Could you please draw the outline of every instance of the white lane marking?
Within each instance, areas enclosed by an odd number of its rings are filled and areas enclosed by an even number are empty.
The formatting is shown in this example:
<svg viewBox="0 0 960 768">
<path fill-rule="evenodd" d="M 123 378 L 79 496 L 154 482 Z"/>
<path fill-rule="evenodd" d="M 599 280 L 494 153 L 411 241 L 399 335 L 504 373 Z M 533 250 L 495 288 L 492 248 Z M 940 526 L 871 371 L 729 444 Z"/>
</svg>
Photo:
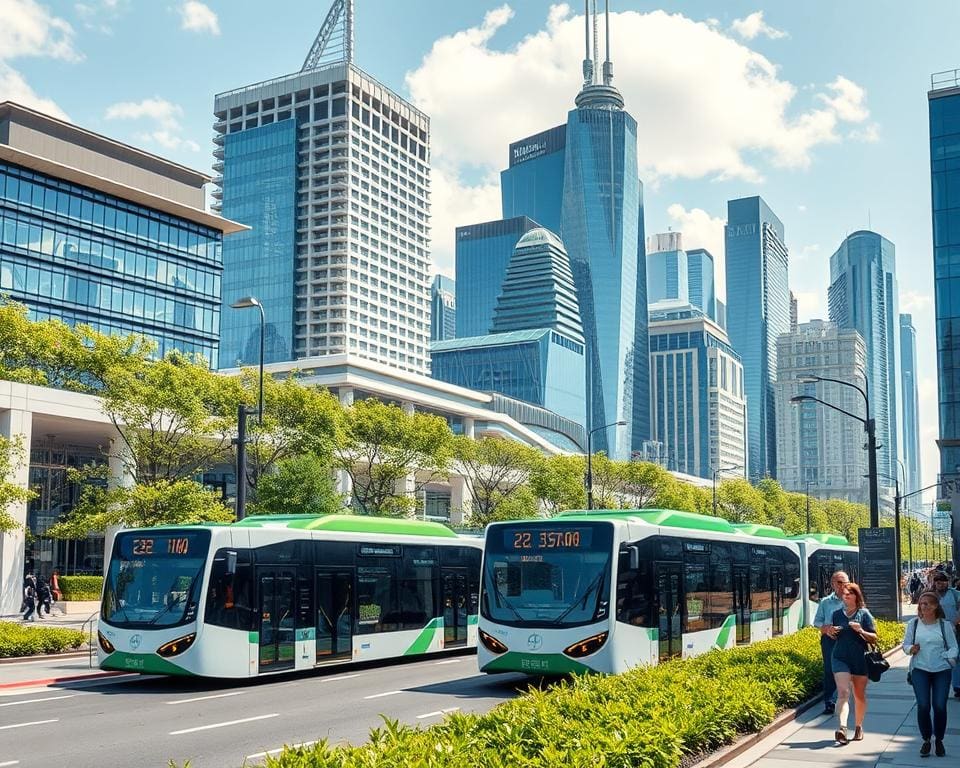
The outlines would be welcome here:
<svg viewBox="0 0 960 768">
<path fill-rule="evenodd" d="M 395 691 L 390 691 L 362 697 L 366 700 L 395 695 L 403 692 L 399 690 L 393 690 Z"/>
<path fill-rule="evenodd" d="M 8 766 L 18 765 L 20 761 L 16 760 L 11 760 L 13 761 L 0 762 L 0 768 L 4 768 Z"/>
<path fill-rule="evenodd" d="M 242 695 L 245 691 L 235 691 L 226 693 L 204 696 L 181 700 L 168 701 L 164 704 L 170 705 L 174 705 L 197 702 L 212 699 Z"/>
<path fill-rule="evenodd" d="M 289 745 L 282 747 L 246 756 L 245 760 L 253 760 L 282 752 L 285 749 L 295 749 L 310 746 L 317 743 L 320 740 L 316 740 Z"/>
<path fill-rule="evenodd" d="M 60 719 L 46 719 L 48 720 L 34 721 L 10 725 L 0 726 L 0 730 L 3 730 L 29 726 L 45 724 L 58 722 Z"/>
<path fill-rule="evenodd" d="M 170 732 L 169 735 L 179 735 L 191 733 L 199 731 L 207 730 L 239 724 L 267 719 L 273 718 L 279 716 L 279 713 L 268 714 L 230 721 L 212 724 L 186 729 Z"/>
<path fill-rule="evenodd" d="M 48 697 L 35 699 L 31 699 L 0 704 L 0 707 L 20 706 L 20 705 L 43 702 L 66 699 L 77 696 L 79 694 L 71 694 L 65 695 Z"/>
<path fill-rule="evenodd" d="M 437 665 L 443 665 L 456 663 L 460 663 L 465 660 L 460 658 L 456 659 L 453 659 L 434 662 Z"/>
<path fill-rule="evenodd" d="M 320 682 L 328 682 L 346 680 L 362 676 L 361 672 L 356 674 L 349 674 L 326 678 L 322 678 Z"/>
<path fill-rule="evenodd" d="M 416 716 L 416 719 L 424 719 L 434 717 L 441 716 L 448 713 L 457 711 L 461 708 L 457 707 L 452 707 Z"/>
</svg>

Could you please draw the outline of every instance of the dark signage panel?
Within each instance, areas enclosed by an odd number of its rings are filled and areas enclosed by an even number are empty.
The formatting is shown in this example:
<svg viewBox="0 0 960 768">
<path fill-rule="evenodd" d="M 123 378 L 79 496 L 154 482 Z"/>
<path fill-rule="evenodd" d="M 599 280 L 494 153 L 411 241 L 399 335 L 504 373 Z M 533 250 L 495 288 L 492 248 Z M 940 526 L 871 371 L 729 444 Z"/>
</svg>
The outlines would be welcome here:
<svg viewBox="0 0 960 768">
<path fill-rule="evenodd" d="M 867 606 L 873 615 L 878 618 L 897 619 L 899 606 L 898 569 L 896 561 L 895 530 L 892 526 L 879 528 L 860 528 L 858 541 L 860 568 L 860 585 L 863 591 Z"/>
</svg>

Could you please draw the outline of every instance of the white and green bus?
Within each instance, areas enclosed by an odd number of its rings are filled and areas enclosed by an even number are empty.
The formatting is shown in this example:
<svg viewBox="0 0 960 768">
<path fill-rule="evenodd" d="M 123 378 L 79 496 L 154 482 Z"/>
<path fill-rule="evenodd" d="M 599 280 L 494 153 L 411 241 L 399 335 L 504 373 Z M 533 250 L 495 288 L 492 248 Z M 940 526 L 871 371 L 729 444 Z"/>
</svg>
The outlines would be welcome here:
<svg viewBox="0 0 960 768">
<path fill-rule="evenodd" d="M 242 678 L 338 663 L 386 659 L 475 646 L 482 539 L 460 536 L 439 523 L 343 515 L 252 516 L 231 525 L 204 525 L 125 530 L 116 536 L 106 574 L 98 630 L 98 656 L 101 669 L 229 678 Z"/>
<path fill-rule="evenodd" d="M 641 664 L 655 664 L 664 659 L 693 656 L 715 648 L 728 648 L 794 632 L 804 625 L 806 559 L 799 543 L 772 526 L 730 523 L 720 518 L 671 510 L 643 509 L 563 513 L 555 518 L 496 523 L 487 528 L 482 573 L 478 652 L 479 669 L 486 672 L 520 671 L 537 675 L 586 671 L 617 673 Z"/>
</svg>

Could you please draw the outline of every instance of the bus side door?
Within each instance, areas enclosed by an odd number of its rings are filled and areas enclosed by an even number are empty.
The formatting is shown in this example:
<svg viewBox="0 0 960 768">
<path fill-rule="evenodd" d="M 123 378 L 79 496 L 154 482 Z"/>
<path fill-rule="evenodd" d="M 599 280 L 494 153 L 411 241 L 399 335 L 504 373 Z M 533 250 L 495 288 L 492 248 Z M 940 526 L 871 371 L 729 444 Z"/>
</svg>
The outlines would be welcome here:
<svg viewBox="0 0 960 768">
<path fill-rule="evenodd" d="M 293 669 L 295 661 L 295 596 L 296 574 L 292 569 L 284 569 L 266 567 L 257 569 L 257 579 L 260 623 L 259 640 L 259 672 Z"/>
<path fill-rule="evenodd" d="M 681 655 L 682 643 L 681 631 L 682 625 L 681 564 L 658 562 L 655 565 L 656 605 L 658 619 L 659 641 L 659 659 L 663 660 Z"/>
</svg>

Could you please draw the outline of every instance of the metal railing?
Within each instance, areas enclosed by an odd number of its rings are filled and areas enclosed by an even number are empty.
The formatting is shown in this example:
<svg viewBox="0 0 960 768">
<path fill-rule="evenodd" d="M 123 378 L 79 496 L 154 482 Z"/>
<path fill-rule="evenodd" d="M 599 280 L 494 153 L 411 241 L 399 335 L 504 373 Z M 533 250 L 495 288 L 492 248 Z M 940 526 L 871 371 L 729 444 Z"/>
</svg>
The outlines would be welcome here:
<svg viewBox="0 0 960 768">
<path fill-rule="evenodd" d="M 954 69 L 931 74 L 931 90 L 933 91 L 952 88 L 956 88 L 960 87 L 960 69 Z"/>
<path fill-rule="evenodd" d="M 85 620 L 81 626 L 81 632 L 83 632 L 85 627 L 88 635 L 88 668 L 94 668 L 93 660 L 96 656 L 96 647 L 93 635 L 94 623 L 95 619 L 99 616 L 100 610 L 98 609 Z"/>
</svg>

